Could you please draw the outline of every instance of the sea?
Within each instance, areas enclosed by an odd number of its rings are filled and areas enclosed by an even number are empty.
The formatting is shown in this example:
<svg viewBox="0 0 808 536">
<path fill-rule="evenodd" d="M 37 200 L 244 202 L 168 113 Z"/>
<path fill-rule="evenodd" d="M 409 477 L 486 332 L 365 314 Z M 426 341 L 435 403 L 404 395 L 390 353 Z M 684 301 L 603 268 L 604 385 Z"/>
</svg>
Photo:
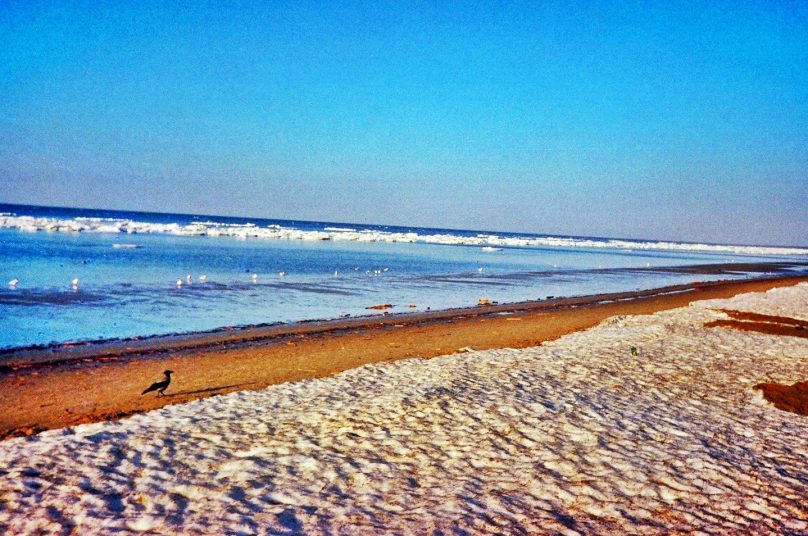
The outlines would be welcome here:
<svg viewBox="0 0 808 536">
<path fill-rule="evenodd" d="M 502 303 L 654 288 L 697 281 L 759 277 L 762 273 L 744 268 L 751 263 L 774 263 L 772 272 L 808 272 L 808 248 L 715 244 L 374 225 L 337 222 L 318 222 L 0 204 L 0 349 L 206 331 L 235 326 L 287 323 L 382 314 L 370 306 L 388 304 L 390 314 L 473 306 L 482 299 Z M 697 265 L 725 265 L 718 274 L 676 268 Z"/>
</svg>

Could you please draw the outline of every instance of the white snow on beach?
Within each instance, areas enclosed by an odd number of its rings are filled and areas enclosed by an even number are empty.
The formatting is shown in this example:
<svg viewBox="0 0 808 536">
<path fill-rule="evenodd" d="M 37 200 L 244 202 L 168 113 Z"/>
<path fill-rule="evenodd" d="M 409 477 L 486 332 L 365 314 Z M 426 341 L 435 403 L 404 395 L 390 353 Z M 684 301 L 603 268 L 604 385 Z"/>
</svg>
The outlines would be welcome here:
<svg viewBox="0 0 808 536">
<path fill-rule="evenodd" d="M 725 300 L 705 300 L 694 302 L 694 306 L 707 308 L 722 309 L 729 309 L 746 312 L 751 312 L 765 315 L 786 317 L 804 321 L 808 321 L 808 292 L 800 292 L 775 289 L 765 294 L 765 300 L 760 299 L 760 293 L 749 293 L 736 296 L 730 303 Z M 801 283 L 800 288 L 806 285 Z"/>
<path fill-rule="evenodd" d="M 780 411 L 764 401 L 753 385 L 770 381 L 790 384 L 808 379 L 808 339 L 703 327 L 704 322 L 727 317 L 716 308 L 746 310 L 805 319 L 808 311 L 808 284 L 702 303 L 647 316 L 610 318 L 599 326 L 534 348 L 466 352 L 429 360 L 417 359 L 367 366 L 328 378 L 221 396 L 170 407 L 116 422 L 86 425 L 0 442 L 0 533 L 97 534 L 146 532 L 153 534 L 429 534 L 728 533 L 808 534 L 808 417 Z M 176 371 L 179 389 L 183 371 Z"/>
</svg>

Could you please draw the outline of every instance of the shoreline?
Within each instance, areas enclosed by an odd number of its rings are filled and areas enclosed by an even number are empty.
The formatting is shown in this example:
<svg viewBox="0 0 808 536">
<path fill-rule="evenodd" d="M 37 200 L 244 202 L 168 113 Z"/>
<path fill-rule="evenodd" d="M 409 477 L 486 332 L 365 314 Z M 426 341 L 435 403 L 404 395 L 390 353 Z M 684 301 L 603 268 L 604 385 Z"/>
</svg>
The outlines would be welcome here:
<svg viewBox="0 0 808 536">
<path fill-rule="evenodd" d="M 693 301 L 725 297 L 808 281 L 808 275 L 795 275 L 679 285 L 650 290 L 426 312 L 360 317 L 338 320 L 252 327 L 195 334 L 164 336 L 135 340 L 119 340 L 0 353 L 0 416 L 0 439 L 37 433 L 44 430 L 119 418 L 165 406 L 240 390 L 258 390 L 271 385 L 327 376 L 370 363 L 385 362 L 414 357 L 427 358 L 470 350 L 531 347 L 593 326 L 612 316 L 646 314 L 684 306 Z M 140 396 L 141 390 L 158 378 L 166 367 L 176 372 L 165 397 Z"/>
<path fill-rule="evenodd" d="M 367 365 L 335 375 L 176 404 L 123 419 L 49 431 L 0 443 L 4 474 L 0 526 L 17 535 L 42 532 L 200 534 L 245 533 L 428 533 L 462 531 L 475 534 L 616 533 L 805 533 L 808 526 L 804 462 L 808 420 L 768 399 L 759 381 L 782 393 L 784 403 L 808 381 L 808 340 L 796 330 L 789 336 L 771 328 L 808 326 L 808 281 L 804 284 L 695 303 L 648 315 L 613 316 L 588 329 L 524 349 L 501 348 Z M 711 326 L 729 320 L 745 324 L 750 330 Z M 505 319 L 501 326 L 526 324 Z"/>
<path fill-rule="evenodd" d="M 62 342 L 0 349 L 0 372 L 67 364 L 88 359 L 121 358 L 131 357 L 137 359 L 159 356 L 167 352 L 191 352 L 217 346 L 232 350 L 248 345 L 269 344 L 302 334 L 311 335 L 338 335 L 381 325 L 414 325 L 496 315 L 521 314 L 539 311 L 553 311 L 604 304 L 613 302 L 652 298 L 666 295 L 691 292 L 704 285 L 723 284 L 731 281 L 682 284 L 643 290 L 564 297 L 549 297 L 543 300 L 532 300 L 461 307 L 414 312 L 385 312 L 340 318 L 320 319 L 223 327 L 202 331 Z M 372 306 L 367 309 L 385 309 L 385 306 Z"/>
<path fill-rule="evenodd" d="M 718 264 L 691 265 L 633 270 L 641 271 L 700 274 L 705 275 L 724 275 L 742 272 L 749 274 L 767 274 L 749 279 L 740 279 L 692 282 L 631 291 L 555 297 L 514 302 L 505 302 L 412 312 L 406 311 L 386 311 L 390 305 L 365 307 L 369 310 L 378 309 L 384 312 L 334 318 L 307 319 L 289 322 L 276 322 L 228 326 L 199 331 L 169 333 L 44 343 L 4 348 L 0 348 L 0 373 L 10 370 L 94 358 L 131 356 L 141 358 L 171 351 L 192 351 L 214 345 L 234 348 L 244 344 L 258 343 L 301 333 L 340 333 L 347 330 L 360 329 L 376 323 L 398 323 L 409 324 L 491 314 L 507 314 L 595 305 L 599 303 L 653 297 L 668 293 L 689 292 L 695 289 L 728 283 L 808 276 L 805 271 L 792 274 L 785 271 L 791 268 L 808 266 L 801 263 L 747 263 L 734 265 Z"/>
<path fill-rule="evenodd" d="M 257 341 L 291 333 L 348 329 L 375 321 L 381 316 L 399 319 L 406 323 L 467 313 L 478 309 L 492 311 L 528 310 L 561 307 L 571 304 L 588 305 L 598 300 L 631 298 L 660 293 L 668 289 L 672 292 L 688 290 L 700 284 L 721 283 L 728 281 L 808 275 L 808 262 L 782 262 L 767 262 L 701 264 L 639 268 L 616 268 L 593 270 L 598 273 L 656 273 L 719 277 L 742 276 L 738 279 L 687 282 L 658 287 L 593 294 L 579 294 L 531 298 L 521 301 L 492 302 L 494 308 L 483 309 L 471 304 L 444 308 L 409 310 L 408 306 L 384 304 L 364 306 L 365 312 L 360 314 L 290 320 L 228 325 L 195 331 L 171 331 L 160 333 L 137 333 L 133 335 L 114 335 L 107 338 L 92 338 L 38 342 L 13 346 L 0 347 L 0 372 L 7 370 L 9 365 L 22 366 L 104 356 L 105 352 L 111 356 L 159 354 L 161 349 L 188 350 L 214 344 Z M 396 311 L 388 310 L 398 306 Z"/>
</svg>

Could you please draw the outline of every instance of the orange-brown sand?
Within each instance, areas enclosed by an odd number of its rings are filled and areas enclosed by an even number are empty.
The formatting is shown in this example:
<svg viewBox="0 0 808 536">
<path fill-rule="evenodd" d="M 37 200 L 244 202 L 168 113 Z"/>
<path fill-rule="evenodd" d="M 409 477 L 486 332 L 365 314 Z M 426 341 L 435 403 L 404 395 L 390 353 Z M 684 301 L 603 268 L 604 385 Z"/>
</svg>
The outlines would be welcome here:
<svg viewBox="0 0 808 536">
<path fill-rule="evenodd" d="M 761 390 L 765 399 L 770 402 L 779 409 L 803 415 L 808 416 L 808 381 L 802 381 L 789 386 L 775 383 L 764 383 L 756 385 L 755 388 Z"/>
<path fill-rule="evenodd" d="M 747 312 L 730 310 L 723 310 L 721 311 L 731 317 L 730 319 L 722 319 L 713 321 L 706 324 L 707 327 L 726 327 L 746 331 L 752 331 L 772 335 L 781 335 L 808 338 L 808 322 L 802 320 L 777 316 L 773 316 Z"/>
<path fill-rule="evenodd" d="M 24 351 L 0 356 L 0 438 L 31 434 L 43 430 L 121 417 L 171 404 L 244 389 L 260 389 L 273 384 L 325 376 L 365 364 L 414 357 L 428 358 L 458 352 L 465 348 L 483 349 L 533 346 L 594 325 L 611 316 L 643 314 L 684 306 L 695 300 L 731 297 L 740 293 L 759 291 L 806 281 L 806 277 L 779 278 L 697 284 L 650 291 L 415 314 L 367 317 L 339 322 L 307 323 L 292 326 L 264 327 L 190 335 Z M 140 394 L 143 389 L 162 377 L 163 369 L 174 370 L 174 378 L 164 397 Z"/>
<path fill-rule="evenodd" d="M 746 331 L 752 331 L 772 335 L 781 335 L 808 338 L 808 331 L 801 327 L 761 322 L 743 322 L 729 319 L 731 320 L 717 320 L 707 323 L 705 327 L 726 327 Z"/>
</svg>

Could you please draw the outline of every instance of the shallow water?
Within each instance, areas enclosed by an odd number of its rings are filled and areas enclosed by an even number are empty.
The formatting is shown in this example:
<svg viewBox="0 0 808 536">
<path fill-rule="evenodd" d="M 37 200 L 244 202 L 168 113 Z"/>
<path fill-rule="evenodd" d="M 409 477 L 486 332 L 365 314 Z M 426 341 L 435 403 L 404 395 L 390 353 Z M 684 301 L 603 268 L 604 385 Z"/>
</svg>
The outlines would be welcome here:
<svg viewBox="0 0 808 536">
<path fill-rule="evenodd" d="M 478 245 L 462 245 L 482 235 L 474 231 L 441 231 L 439 236 L 454 237 L 459 244 L 386 241 L 384 232 L 433 236 L 439 230 L 363 227 L 369 233 L 383 233 L 379 240 L 243 238 L 232 236 L 191 236 L 158 227 L 191 222 L 191 216 L 141 214 L 139 219 L 159 230 L 146 233 L 101 232 L 96 229 L 89 232 L 44 232 L 0 227 L 0 348 L 73 341 L 199 331 L 226 326 L 309 320 L 368 314 L 367 306 L 382 303 L 395 304 L 392 313 L 475 305 L 482 296 L 502 303 L 557 296 L 568 296 L 649 288 L 700 280 L 747 277 L 742 272 L 728 276 L 668 273 L 647 269 L 665 266 L 807 259 L 806 255 L 746 255 L 713 251 L 659 251 L 613 247 L 497 247 L 495 252 Z M 37 208 L 36 217 L 50 217 L 60 222 L 75 222 L 88 215 L 88 211 Z M 335 224 L 283 222 L 286 228 L 308 233 L 322 233 Z M 91 213 L 92 217 L 103 217 L 102 223 L 128 221 L 137 213 Z M 25 215 L 26 207 L 5 206 L 0 212 Z M 257 229 L 270 229 L 279 224 L 257 220 Z M 243 225 L 247 220 L 221 219 L 228 225 Z M 4 284 L 13 279 L 19 280 L 15 287 Z M 520 235 L 500 235 L 522 241 Z M 70 283 L 75 277 L 80 281 L 75 289 Z"/>
</svg>

